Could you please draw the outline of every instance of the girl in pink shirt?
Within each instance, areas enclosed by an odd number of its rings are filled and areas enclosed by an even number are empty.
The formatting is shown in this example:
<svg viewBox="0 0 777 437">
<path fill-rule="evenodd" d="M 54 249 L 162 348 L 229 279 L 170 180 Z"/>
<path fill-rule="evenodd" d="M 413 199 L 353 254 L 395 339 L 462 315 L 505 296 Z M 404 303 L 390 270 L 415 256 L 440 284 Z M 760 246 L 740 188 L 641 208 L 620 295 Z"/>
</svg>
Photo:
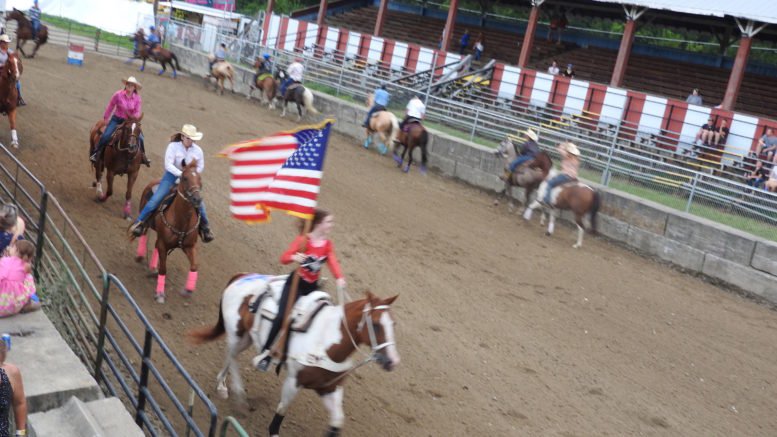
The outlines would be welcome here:
<svg viewBox="0 0 777 437">
<path fill-rule="evenodd" d="M 35 253 L 35 246 L 27 240 L 18 240 L 7 249 L 7 255 L 0 258 L 0 317 L 7 317 L 23 312 L 35 311 L 41 307 L 36 291 L 34 280 L 31 274 L 32 270 L 31 264 Z"/>
<path fill-rule="evenodd" d="M 97 162 L 102 156 L 102 151 L 118 127 L 128 119 L 139 119 L 142 113 L 142 100 L 139 92 L 142 87 L 140 83 L 132 76 L 127 79 L 123 80 L 124 88 L 114 93 L 111 98 L 104 114 L 104 119 L 107 125 L 100 139 L 96 148 L 90 158 L 91 162 Z M 146 166 L 150 166 L 150 162 L 146 156 L 144 146 L 143 136 L 142 132 L 139 138 L 142 156 L 142 161 Z"/>
</svg>

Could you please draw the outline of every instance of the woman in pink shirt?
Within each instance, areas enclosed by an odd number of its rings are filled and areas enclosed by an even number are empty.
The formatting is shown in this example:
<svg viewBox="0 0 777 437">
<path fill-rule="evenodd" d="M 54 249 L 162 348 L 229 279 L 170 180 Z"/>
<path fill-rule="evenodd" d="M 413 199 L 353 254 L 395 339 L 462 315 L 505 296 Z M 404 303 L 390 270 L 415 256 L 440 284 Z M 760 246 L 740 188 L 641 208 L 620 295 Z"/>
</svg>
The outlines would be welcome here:
<svg viewBox="0 0 777 437">
<path fill-rule="evenodd" d="M 550 205 L 550 199 L 552 190 L 556 187 L 563 184 L 577 180 L 579 167 L 580 163 L 579 159 L 580 153 L 576 145 L 570 142 L 565 142 L 558 145 L 558 149 L 561 155 L 561 170 L 556 176 L 548 180 L 545 194 L 544 203 Z"/>
<path fill-rule="evenodd" d="M 142 100 L 139 93 L 141 85 L 132 75 L 127 79 L 121 81 L 124 83 L 124 88 L 114 93 L 104 113 L 104 119 L 108 123 L 99 141 L 95 151 L 89 159 L 93 162 L 97 162 L 102 155 L 102 151 L 119 125 L 129 118 L 138 119 L 142 113 Z M 146 166 L 150 166 L 150 162 L 146 157 L 142 133 L 139 139 L 142 156 L 142 161 Z"/>
</svg>

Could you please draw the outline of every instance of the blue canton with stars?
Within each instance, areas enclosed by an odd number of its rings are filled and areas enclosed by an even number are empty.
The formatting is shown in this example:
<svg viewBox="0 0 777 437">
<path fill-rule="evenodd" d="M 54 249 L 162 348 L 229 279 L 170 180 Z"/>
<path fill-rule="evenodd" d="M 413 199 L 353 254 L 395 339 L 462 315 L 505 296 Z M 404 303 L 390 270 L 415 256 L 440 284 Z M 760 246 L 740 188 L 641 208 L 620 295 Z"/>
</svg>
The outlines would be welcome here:
<svg viewBox="0 0 777 437">
<path fill-rule="evenodd" d="M 304 129 L 293 134 L 300 146 L 297 149 L 286 161 L 283 167 L 288 169 L 311 170 L 322 171 L 324 159 L 328 142 L 330 131 L 332 124 L 328 122 L 325 127 L 321 129 Z"/>
</svg>

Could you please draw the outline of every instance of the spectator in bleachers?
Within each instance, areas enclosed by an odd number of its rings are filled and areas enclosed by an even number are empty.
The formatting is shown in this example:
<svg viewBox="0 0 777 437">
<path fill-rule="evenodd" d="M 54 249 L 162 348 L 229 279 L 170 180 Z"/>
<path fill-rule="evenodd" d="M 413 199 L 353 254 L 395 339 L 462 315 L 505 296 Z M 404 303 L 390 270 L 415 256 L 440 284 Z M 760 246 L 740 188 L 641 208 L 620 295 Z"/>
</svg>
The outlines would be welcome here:
<svg viewBox="0 0 777 437">
<path fill-rule="evenodd" d="M 17 205 L 9 204 L 0 206 L 0 256 L 5 252 L 6 248 L 19 239 L 23 239 L 23 235 L 25 228 L 25 223 L 18 215 Z"/>
<path fill-rule="evenodd" d="M 716 146 L 725 145 L 728 137 L 729 131 L 726 120 L 721 120 L 720 126 L 714 128 L 712 135 L 712 144 Z"/>
<path fill-rule="evenodd" d="M 559 74 L 560 70 L 557 61 L 554 60 L 547 70 L 548 74 L 555 76 Z"/>
<path fill-rule="evenodd" d="M 566 68 L 562 73 L 562 76 L 570 79 L 575 77 L 575 73 L 573 64 L 568 64 Z"/>
<path fill-rule="evenodd" d="M 771 162 L 775 155 L 775 151 L 777 151 L 777 136 L 775 136 L 773 128 L 768 128 L 763 136 L 759 139 L 757 147 L 755 154 L 756 157 L 760 157 L 762 154 L 766 154 L 766 160 Z"/>
<path fill-rule="evenodd" d="M 769 178 L 765 185 L 767 190 L 771 192 L 777 192 L 777 165 L 773 165 L 769 175 Z"/>
<path fill-rule="evenodd" d="M 693 89 L 692 93 L 687 96 L 686 103 L 687 103 L 700 106 L 703 105 L 703 100 L 701 94 L 700 96 L 700 91 L 698 88 L 694 88 L 696 89 Z"/>
<path fill-rule="evenodd" d="M 468 47 L 469 46 L 470 38 L 469 30 L 465 28 L 465 31 L 461 38 L 460 43 L 460 54 L 463 55 Z"/>
<path fill-rule="evenodd" d="M 7 248 L 7 254 L 0 259 L 0 317 L 7 317 L 40 309 L 41 304 L 36 292 L 35 282 L 32 273 L 32 261 L 35 255 L 35 246 L 27 240 L 19 240 Z"/>
<path fill-rule="evenodd" d="M 474 52 L 475 56 L 474 57 L 476 61 L 479 61 L 481 57 L 484 50 L 484 38 L 482 33 L 483 32 L 479 33 L 474 46 Z"/>
<path fill-rule="evenodd" d="M 707 122 L 700 129 L 697 133 L 694 143 L 694 151 L 701 140 L 701 145 L 709 145 L 710 141 L 713 137 L 715 130 L 715 126 L 714 121 L 712 117 L 710 117 Z"/>
<path fill-rule="evenodd" d="M 752 171 L 745 174 L 745 177 L 747 185 L 756 188 L 762 188 L 767 180 L 769 176 L 769 172 L 763 165 L 762 161 L 758 160 L 755 164 L 755 167 Z"/>
<path fill-rule="evenodd" d="M 4 431 L 2 435 L 10 436 L 10 427 L 9 418 L 10 410 L 13 409 L 14 421 L 16 429 L 14 435 L 19 436 L 25 436 L 27 428 L 27 413 L 28 411 L 21 372 L 16 365 L 6 362 L 7 354 L 7 346 L 4 341 L 0 341 L 0 431 Z"/>
</svg>

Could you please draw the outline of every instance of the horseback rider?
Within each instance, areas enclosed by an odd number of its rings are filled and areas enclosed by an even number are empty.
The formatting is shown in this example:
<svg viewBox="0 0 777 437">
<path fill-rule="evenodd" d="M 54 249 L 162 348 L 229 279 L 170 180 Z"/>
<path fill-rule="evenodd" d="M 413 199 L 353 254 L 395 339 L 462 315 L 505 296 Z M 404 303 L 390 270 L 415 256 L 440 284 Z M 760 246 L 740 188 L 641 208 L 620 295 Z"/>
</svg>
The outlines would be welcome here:
<svg viewBox="0 0 777 437">
<path fill-rule="evenodd" d="M 570 142 L 565 142 L 558 145 L 558 149 L 561 155 L 561 169 L 559 174 L 547 181 L 547 185 L 545 195 L 543 200 L 545 204 L 550 205 L 551 195 L 552 190 L 557 186 L 577 180 L 580 162 L 579 158 L 580 154 L 579 150 L 576 145 Z"/>
<path fill-rule="evenodd" d="M 531 129 L 528 129 L 523 132 L 527 139 L 520 147 L 520 152 L 516 157 L 509 165 L 504 174 L 504 178 L 505 180 L 509 179 L 510 175 L 521 165 L 534 159 L 540 151 L 537 143 L 538 139 L 538 135 Z"/>
<path fill-rule="evenodd" d="M 373 96 L 373 105 L 368 112 L 364 123 L 362 127 L 369 129 L 369 124 L 370 120 L 374 113 L 386 110 L 389 103 L 390 98 L 390 94 L 388 93 L 386 84 L 384 83 L 378 88 L 374 91 Z"/>
<path fill-rule="evenodd" d="M 280 92 L 281 96 L 285 96 L 287 88 L 295 83 L 302 83 L 305 68 L 300 57 L 297 57 L 287 68 L 286 72 L 288 77 L 282 82 Z"/>
<path fill-rule="evenodd" d="M 307 295 L 318 289 L 318 277 L 325 262 L 336 279 L 337 287 L 345 287 L 346 282 L 334 251 L 333 243 L 328 238 L 330 232 L 334 225 L 334 216 L 325 210 L 316 209 L 312 221 L 312 231 L 306 235 L 298 235 L 280 258 L 282 264 L 299 263 L 299 267 L 290 274 L 284 285 L 278 308 L 278 313 L 275 318 L 261 353 L 253 359 L 254 366 L 261 371 L 267 371 L 271 362 L 270 350 L 283 324 L 284 313 L 289 297 L 292 280 L 295 275 L 299 275 L 297 298 Z M 250 308 L 255 312 L 257 308 Z"/>
<path fill-rule="evenodd" d="M 40 26 L 41 14 L 41 10 L 38 5 L 38 0 L 34 0 L 33 5 L 29 10 L 28 14 L 31 22 L 32 28 L 32 39 L 36 41 Z"/>
<path fill-rule="evenodd" d="M 209 72 L 212 71 L 213 66 L 217 64 L 226 60 L 227 51 L 226 48 L 226 44 L 222 42 L 216 49 L 214 53 L 214 57 L 212 61 L 209 62 Z"/>
<path fill-rule="evenodd" d="M 164 165 L 165 171 L 154 193 L 129 229 L 130 233 L 136 238 L 143 234 L 147 219 L 157 210 L 163 200 L 176 184 L 185 166 L 193 160 L 197 160 L 197 172 L 202 173 L 204 166 L 204 155 L 202 149 L 193 141 L 199 141 L 203 136 L 203 132 L 198 132 L 195 126 L 186 123 L 181 130 L 172 137 L 166 151 Z M 200 205 L 199 211 L 200 215 L 200 232 L 204 243 L 211 242 L 215 238 L 210 230 L 204 200 Z"/>
<path fill-rule="evenodd" d="M 267 74 L 272 74 L 272 67 L 271 54 L 265 53 L 261 58 L 257 58 L 256 65 L 256 70 L 253 77 L 253 84 L 257 83 L 259 76 Z"/>
<path fill-rule="evenodd" d="M 161 39 L 159 34 L 153 25 L 149 27 L 149 35 L 146 41 L 148 48 L 149 52 L 152 56 L 156 56 L 158 50 L 161 43 Z"/>
<path fill-rule="evenodd" d="M 133 45 L 133 58 L 130 58 L 130 61 L 139 55 L 140 44 L 139 40 L 141 41 L 145 41 L 145 32 L 142 27 L 137 30 L 136 35 L 131 38 Z"/>
<path fill-rule="evenodd" d="M 424 117 L 426 108 L 424 104 L 418 96 L 414 95 L 408 103 L 406 107 L 406 116 L 400 124 L 400 129 L 404 131 L 404 128 L 407 124 L 417 122 L 419 124 Z"/>
<path fill-rule="evenodd" d="M 102 152 L 110 140 L 117 128 L 129 118 L 138 119 L 142 113 L 142 100 L 139 92 L 142 87 L 140 83 L 136 80 L 134 76 L 122 80 L 124 88 L 117 91 L 113 94 L 108 104 L 104 113 L 104 119 L 107 124 L 92 155 L 90 156 L 90 160 L 95 163 L 102 158 Z M 144 145 L 144 138 L 142 132 L 138 139 L 140 144 L 142 163 L 150 168 L 150 162 L 146 156 Z"/>
<path fill-rule="evenodd" d="M 10 55 L 14 52 L 9 49 L 9 45 L 12 39 L 6 34 L 2 34 L 0 37 L 0 66 L 5 65 Z M 17 106 L 25 106 L 26 102 L 23 100 L 21 92 L 21 85 L 18 77 L 15 85 L 17 90 L 18 99 L 17 100 Z"/>
</svg>

